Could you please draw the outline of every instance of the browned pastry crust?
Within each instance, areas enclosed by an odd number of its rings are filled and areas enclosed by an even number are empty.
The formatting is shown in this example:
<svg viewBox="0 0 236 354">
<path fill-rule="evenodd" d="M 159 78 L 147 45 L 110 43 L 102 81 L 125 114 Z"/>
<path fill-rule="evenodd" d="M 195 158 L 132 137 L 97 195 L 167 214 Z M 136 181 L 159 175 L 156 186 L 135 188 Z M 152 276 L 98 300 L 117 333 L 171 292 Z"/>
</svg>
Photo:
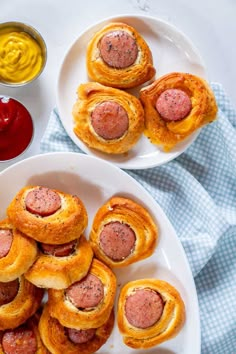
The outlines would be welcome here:
<svg viewBox="0 0 236 354">
<path fill-rule="evenodd" d="M 26 279 L 38 287 L 58 289 L 64 289 L 68 287 L 73 283 L 85 277 L 90 267 L 92 260 L 93 256 L 93 252 L 91 247 L 89 243 L 82 234 L 77 243 L 75 250 L 71 255 L 62 257 L 57 257 L 39 252 L 39 256 L 36 261 L 32 266 L 25 274 Z"/>
<path fill-rule="evenodd" d="M 185 321 L 185 307 L 182 299 L 178 291 L 171 285 L 165 281 L 154 279 L 142 279 L 127 283 L 121 290 L 118 302 L 117 315 L 118 328 L 123 336 L 123 341 L 128 346 L 137 349 L 141 348 L 145 349 L 150 348 L 174 337 L 179 333 Z M 127 320 L 125 313 L 125 304 L 127 296 L 133 293 L 138 289 L 145 289 L 145 288 L 153 290 L 160 294 L 164 302 L 164 309 L 161 318 L 152 326 L 145 329 L 137 328 L 131 325 Z"/>
<path fill-rule="evenodd" d="M 37 256 L 37 245 L 35 241 L 29 238 L 18 230 L 10 223 L 8 219 L 0 221 L 0 229 L 12 230 L 13 238 L 12 242 L 11 247 L 8 253 L 5 257 L 0 258 L 0 282 L 8 282 L 13 280 L 19 277 L 28 270 L 28 268 L 32 265 L 35 260 Z"/>
<path fill-rule="evenodd" d="M 42 217 L 38 215 L 33 214 L 26 209 L 25 200 L 27 193 L 40 186 L 26 186 L 18 192 L 10 204 L 7 209 L 7 214 L 12 224 L 22 232 L 28 236 L 40 242 L 51 244 L 63 244 L 78 238 L 86 228 L 88 220 L 87 213 L 84 205 L 78 197 L 56 190 L 52 190 L 59 194 L 62 202 L 62 207 L 53 214 L 51 215 Z"/>
<path fill-rule="evenodd" d="M 140 99 L 143 103 L 145 114 L 145 134 L 153 144 L 163 146 L 164 151 L 169 151 L 179 142 L 183 140 L 199 128 L 206 124 L 215 120 L 217 116 L 217 106 L 213 91 L 205 80 L 192 74 L 186 73 L 175 72 L 162 76 L 150 85 L 140 90 Z M 179 89 L 185 92 L 190 98 L 192 104 L 192 108 L 189 114 L 183 119 L 179 121 L 166 122 L 162 119 L 155 106 L 158 97 L 167 89 Z"/>
<path fill-rule="evenodd" d="M 89 77 L 93 80 L 105 85 L 118 88 L 130 88 L 135 87 L 148 81 L 155 75 L 155 69 L 153 66 L 152 52 L 145 41 L 136 29 L 124 23 L 117 22 L 108 24 L 95 34 L 89 43 L 87 49 L 87 69 Z M 134 64 L 122 69 L 118 69 L 111 67 L 105 63 L 101 57 L 99 47 L 99 42 L 106 33 L 117 30 L 125 31 L 133 37 L 138 47 L 138 56 Z"/>
<path fill-rule="evenodd" d="M 48 289 L 48 309 L 51 316 L 56 318 L 63 326 L 71 328 L 80 329 L 97 328 L 101 326 L 108 321 L 111 312 L 114 305 L 114 301 L 116 290 L 116 278 L 112 271 L 103 263 L 93 258 L 93 260 L 89 273 L 94 275 L 100 279 L 104 287 L 104 297 L 102 301 L 94 308 L 88 311 L 79 309 L 74 306 L 66 297 L 64 290 Z"/>
<path fill-rule="evenodd" d="M 35 316 L 30 317 L 27 321 L 27 325 L 34 333 L 36 339 L 37 345 L 37 350 L 35 354 L 50 354 L 50 353 L 46 347 L 44 345 L 41 339 L 38 327 L 39 318 L 37 314 L 33 315 Z M 1 332 L 0 333 L 0 354 L 5 354 L 5 351 L 3 351 L 2 343 L 2 339 L 4 332 L 5 331 Z"/>
<path fill-rule="evenodd" d="M 25 279 L 23 275 L 19 279 L 19 289 L 17 294 L 15 298 L 10 302 L 1 306 L 0 309 L 0 330 L 4 330 L 17 327 L 22 324 L 37 311 L 41 303 L 44 293 L 43 289 L 39 289 Z"/>
<path fill-rule="evenodd" d="M 41 316 L 39 324 L 39 329 L 42 340 L 47 348 L 49 349 L 52 354 L 59 354 L 63 353 L 70 354 L 91 354 L 96 352 L 101 346 L 105 344 L 111 333 L 113 328 L 114 322 L 114 312 L 112 310 L 109 318 L 107 322 L 97 329 L 95 335 L 92 339 L 85 343 L 77 344 L 73 343 L 66 335 L 64 327 L 60 324 L 58 320 L 50 316 L 47 305 L 46 305 Z"/>
<path fill-rule="evenodd" d="M 132 148 L 136 144 L 144 130 L 144 111 L 141 102 L 134 96 L 126 92 L 96 83 L 86 83 L 80 85 L 77 91 L 78 99 L 74 105 L 73 109 L 74 125 L 74 132 L 88 147 L 112 154 L 118 154 L 126 152 Z M 91 115 L 96 106 L 106 101 L 115 102 L 124 108 L 128 116 L 129 123 L 128 130 L 120 138 L 108 140 L 103 138 L 96 133 L 91 123 Z"/>
<path fill-rule="evenodd" d="M 152 254 L 155 248 L 158 235 L 158 231 L 157 226 L 149 212 L 143 207 L 132 200 L 127 198 L 117 197 L 113 197 L 100 207 L 95 216 L 90 234 L 90 242 L 96 256 L 98 258 L 111 267 L 123 267 L 148 257 Z M 135 246 L 133 252 L 126 258 L 119 261 L 115 261 L 110 258 L 104 253 L 99 244 L 99 238 L 104 225 L 114 221 L 118 221 L 129 225 L 134 232 L 136 237 Z"/>
</svg>

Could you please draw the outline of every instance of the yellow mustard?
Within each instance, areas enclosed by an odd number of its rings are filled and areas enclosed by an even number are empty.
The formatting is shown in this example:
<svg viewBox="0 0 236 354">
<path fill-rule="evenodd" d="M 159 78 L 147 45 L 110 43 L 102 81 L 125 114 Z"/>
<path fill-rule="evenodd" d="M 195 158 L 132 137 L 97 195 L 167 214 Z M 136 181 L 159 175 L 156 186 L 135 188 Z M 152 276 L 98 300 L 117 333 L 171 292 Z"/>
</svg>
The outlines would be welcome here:
<svg viewBox="0 0 236 354">
<path fill-rule="evenodd" d="M 43 62 L 43 54 L 41 48 L 34 38 L 27 33 L 26 32 L 18 31 L 14 28 L 9 28 L 0 31 L 0 81 L 8 83 L 23 83 L 32 79 L 38 74 L 41 69 Z"/>
</svg>

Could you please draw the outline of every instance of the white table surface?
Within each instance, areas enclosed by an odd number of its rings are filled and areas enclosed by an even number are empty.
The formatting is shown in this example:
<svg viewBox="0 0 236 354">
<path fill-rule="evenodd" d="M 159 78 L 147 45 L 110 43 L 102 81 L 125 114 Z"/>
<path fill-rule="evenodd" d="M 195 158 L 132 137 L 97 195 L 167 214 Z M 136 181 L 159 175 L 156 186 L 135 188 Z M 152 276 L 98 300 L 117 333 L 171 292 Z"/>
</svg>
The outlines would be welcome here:
<svg viewBox="0 0 236 354">
<path fill-rule="evenodd" d="M 39 153 L 39 143 L 46 128 L 50 113 L 55 105 L 56 97 L 56 86 L 59 69 L 65 53 L 69 47 L 79 34 L 92 24 L 110 16 L 129 14 L 144 14 L 160 18 L 176 26 L 190 38 L 201 54 L 207 69 L 209 81 L 216 81 L 222 84 L 236 107 L 236 92 L 235 88 L 236 76 L 236 48 L 235 44 L 236 24 L 236 0 L 200 0 L 196 1 L 186 0 L 88 0 L 0 0 L 1 12 L 0 16 L 1 22 L 14 21 L 20 21 L 30 24 L 38 30 L 44 38 L 48 48 L 48 59 L 43 74 L 34 82 L 27 86 L 16 88 L 11 88 L 0 85 L 0 93 L 11 96 L 21 101 L 28 109 L 32 115 L 35 128 L 34 138 L 30 147 L 24 154 L 10 162 L 0 163 L 0 171 L 14 163 L 25 158 Z"/>
</svg>

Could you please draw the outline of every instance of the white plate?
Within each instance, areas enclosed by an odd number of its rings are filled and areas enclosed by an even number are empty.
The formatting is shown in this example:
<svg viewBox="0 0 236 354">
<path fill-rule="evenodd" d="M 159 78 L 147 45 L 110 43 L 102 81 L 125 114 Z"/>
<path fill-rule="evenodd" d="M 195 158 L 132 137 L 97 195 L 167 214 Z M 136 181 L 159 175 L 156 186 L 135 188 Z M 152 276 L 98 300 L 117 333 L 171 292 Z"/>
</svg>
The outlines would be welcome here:
<svg viewBox="0 0 236 354">
<path fill-rule="evenodd" d="M 156 78 L 166 73 L 176 71 L 192 73 L 202 77 L 206 77 L 206 72 L 201 57 L 188 38 L 173 26 L 159 19 L 145 16 L 127 16 L 110 18 L 92 26 L 79 36 L 67 52 L 60 69 L 57 88 L 57 105 L 61 121 L 67 133 L 77 146 L 83 151 L 90 155 L 96 156 L 111 162 L 124 169 L 143 169 L 164 164 L 180 155 L 194 141 L 198 134 L 198 132 L 194 134 L 168 153 L 164 152 L 159 148 L 150 143 L 146 137 L 142 136 L 140 140 L 130 152 L 118 155 L 111 155 L 103 153 L 87 147 L 75 134 L 73 130 L 72 107 L 76 100 L 76 91 L 79 84 L 89 81 L 86 70 L 86 47 L 93 34 L 105 25 L 113 21 L 122 21 L 136 28 L 139 32 L 146 40 L 153 54 L 154 65 L 157 70 Z M 137 95 L 137 90 L 133 90 L 132 92 Z"/>
<path fill-rule="evenodd" d="M 186 306 L 186 322 L 183 328 L 176 338 L 166 342 L 158 347 L 148 350 L 132 350 L 124 345 L 116 325 L 109 340 L 98 352 L 105 354 L 119 353 L 126 354 L 136 353 L 169 354 L 200 354 L 200 328 L 198 302 L 194 283 L 188 263 L 182 246 L 173 228 L 162 209 L 146 191 L 143 187 L 127 174 L 115 166 L 100 159 L 76 153 L 52 153 L 44 155 L 38 155 L 22 161 L 3 171 L 0 175 L 0 182 L 1 218 L 5 217 L 5 209 L 19 189 L 26 185 L 42 185 L 63 190 L 68 193 L 77 194 L 83 201 L 87 209 L 89 217 L 89 224 L 86 232 L 87 236 L 96 211 L 106 200 L 114 195 L 119 195 L 132 198 L 143 205 L 150 211 L 159 227 L 160 239 L 154 254 L 149 258 L 115 272 L 118 278 L 119 289 L 125 282 L 141 278 L 154 277 L 168 281 L 178 289 L 182 296 Z"/>
</svg>

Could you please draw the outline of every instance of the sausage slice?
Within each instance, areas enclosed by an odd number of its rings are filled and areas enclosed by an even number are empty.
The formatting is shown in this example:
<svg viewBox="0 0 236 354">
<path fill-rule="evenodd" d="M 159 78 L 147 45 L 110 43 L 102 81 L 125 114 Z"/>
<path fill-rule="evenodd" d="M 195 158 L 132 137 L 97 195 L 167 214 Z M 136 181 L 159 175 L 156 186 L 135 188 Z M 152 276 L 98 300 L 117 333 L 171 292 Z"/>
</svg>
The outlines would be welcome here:
<svg viewBox="0 0 236 354">
<path fill-rule="evenodd" d="M 0 306 L 1 306 L 10 302 L 15 298 L 18 292 L 19 287 L 19 283 L 18 279 L 15 279 L 15 280 L 8 282 L 0 282 Z"/>
<path fill-rule="evenodd" d="M 9 330 L 8 330 L 3 334 L 2 341 L 2 346 L 5 354 L 36 354 L 37 350 L 37 343 L 36 338 L 34 332 L 25 325 L 23 325 L 15 329 Z"/>
<path fill-rule="evenodd" d="M 0 258 L 2 258 L 6 256 L 9 253 L 13 239 L 13 235 L 11 230 L 7 229 L 0 229 Z"/>
<path fill-rule="evenodd" d="M 74 252 L 77 242 L 77 240 L 74 240 L 67 243 L 59 245 L 53 245 L 41 243 L 40 246 L 40 247 L 45 254 L 57 257 L 63 257 L 68 256 Z"/>
<path fill-rule="evenodd" d="M 36 214 L 42 216 L 42 217 L 51 215 L 55 213 L 61 206 L 61 200 L 59 195 L 54 191 L 48 188 L 44 187 L 40 187 L 32 190 L 27 194 L 25 201 L 26 209 L 33 214 Z"/>
<path fill-rule="evenodd" d="M 73 343 L 78 344 L 86 343 L 87 342 L 93 338 L 96 332 L 96 329 L 93 328 L 84 330 L 78 330 L 71 328 L 67 328 L 67 333 L 69 338 Z"/>
</svg>

